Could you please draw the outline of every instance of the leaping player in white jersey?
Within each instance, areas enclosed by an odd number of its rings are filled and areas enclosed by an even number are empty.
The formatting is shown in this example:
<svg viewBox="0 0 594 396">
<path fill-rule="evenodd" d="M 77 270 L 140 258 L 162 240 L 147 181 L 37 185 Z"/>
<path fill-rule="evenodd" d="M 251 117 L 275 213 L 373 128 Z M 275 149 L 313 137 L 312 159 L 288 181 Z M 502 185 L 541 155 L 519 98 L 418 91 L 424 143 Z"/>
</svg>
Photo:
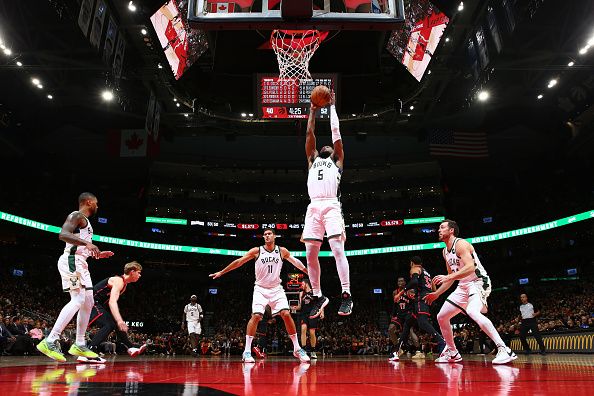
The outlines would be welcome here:
<svg viewBox="0 0 594 396">
<path fill-rule="evenodd" d="M 333 147 L 323 146 L 319 153 L 316 149 L 315 124 L 315 116 L 317 109 L 312 103 L 308 121 L 305 149 L 308 164 L 308 191 L 311 202 L 308 206 L 305 218 L 305 224 L 302 239 L 306 247 L 306 254 L 310 280 L 314 297 L 310 318 L 317 318 L 330 300 L 322 294 L 320 280 L 321 274 L 320 265 L 318 257 L 325 233 L 335 260 L 342 288 L 342 300 L 338 315 L 351 315 L 353 305 L 350 288 L 349 264 L 344 249 L 344 244 L 346 239 L 345 226 L 341 208 L 339 187 L 344 163 L 344 152 L 335 105 L 335 96 L 332 92 L 330 111 L 330 120 L 332 135 Z"/>
<path fill-rule="evenodd" d="M 97 212 L 98 206 L 98 201 L 95 195 L 87 192 L 80 194 L 78 199 L 79 210 L 71 213 L 67 218 L 60 231 L 59 239 L 66 242 L 66 246 L 58 261 L 58 269 L 62 279 L 62 289 L 70 294 L 71 300 L 62 309 L 48 337 L 37 345 L 37 349 L 48 357 L 61 362 L 66 360 L 61 350 L 58 340 L 62 332 L 76 313 L 77 315 L 76 340 L 68 351 L 69 354 L 90 359 L 99 359 L 98 355 L 86 346 L 85 335 L 94 303 L 93 292 L 93 286 L 86 260 L 90 255 L 96 259 L 110 258 L 114 253 L 110 251 L 101 251 L 92 243 L 93 231 L 89 218 Z"/>
<path fill-rule="evenodd" d="M 430 304 L 451 287 L 454 281 L 459 281 L 457 288 L 448 296 L 437 317 L 441 331 L 447 346 L 435 361 L 439 363 L 454 363 L 462 360 L 454 341 L 450 320 L 459 313 L 463 312 L 476 322 L 479 326 L 494 342 L 498 348 L 498 352 L 492 363 L 497 364 L 509 363 L 517 358 L 513 351 L 507 347 L 490 320 L 483 314 L 487 312 L 487 298 L 491 291 L 491 282 L 473 246 L 464 239 L 458 238 L 459 232 L 458 224 L 452 220 L 444 220 L 439 226 L 439 239 L 446 244 L 443 253 L 448 275 L 439 275 L 433 278 L 433 283 L 441 286 L 434 292 L 427 295 L 425 301 Z"/>
<path fill-rule="evenodd" d="M 272 316 L 280 314 L 294 347 L 293 355 L 302 362 L 309 362 L 310 360 L 305 351 L 299 345 L 295 323 L 290 314 L 290 310 L 287 298 L 281 283 L 280 275 L 284 259 L 288 261 L 301 271 L 307 274 L 307 269 L 300 260 L 292 256 L 286 248 L 275 245 L 275 232 L 271 229 L 265 229 L 263 234 L 265 245 L 251 249 L 242 257 L 235 260 L 222 270 L 208 276 L 216 279 L 229 272 L 240 267 L 247 262 L 253 259 L 255 260 L 255 282 L 252 305 L 252 314 L 247 326 L 245 347 L 242 357 L 244 363 L 254 363 L 255 361 L 251 354 L 251 345 L 257 329 L 258 324 L 264 316 L 266 305 L 270 305 Z"/>
</svg>

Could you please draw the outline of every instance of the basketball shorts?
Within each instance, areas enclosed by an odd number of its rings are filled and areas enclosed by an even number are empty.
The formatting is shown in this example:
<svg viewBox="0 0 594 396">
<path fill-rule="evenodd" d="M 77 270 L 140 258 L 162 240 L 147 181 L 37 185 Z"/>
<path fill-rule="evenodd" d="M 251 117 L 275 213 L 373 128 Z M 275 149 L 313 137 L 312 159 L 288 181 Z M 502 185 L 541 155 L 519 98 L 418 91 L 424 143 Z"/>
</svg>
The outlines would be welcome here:
<svg viewBox="0 0 594 396">
<path fill-rule="evenodd" d="M 488 278 L 485 280 L 481 279 L 471 282 L 463 283 L 459 283 L 456 289 L 448 296 L 446 300 L 464 311 L 465 311 L 469 303 L 473 299 L 480 299 L 484 308 L 481 309 L 482 314 L 487 312 L 487 299 L 491 292 L 491 283 Z"/>
<path fill-rule="evenodd" d="M 62 281 L 62 289 L 66 292 L 73 290 L 77 290 L 81 288 L 88 290 L 93 290 L 93 285 L 86 260 L 82 256 L 76 255 L 72 255 L 65 253 L 58 259 L 58 268 Z"/>
<path fill-rule="evenodd" d="M 430 316 L 431 314 L 430 306 L 421 298 L 418 299 L 415 299 L 414 303 L 413 301 L 413 314 L 415 317 L 419 315 L 425 315 Z"/>
<path fill-rule="evenodd" d="M 308 329 L 318 329 L 320 320 L 319 316 L 315 318 L 309 318 L 310 313 L 308 312 L 306 313 L 302 313 L 301 312 L 299 321 L 300 325 L 306 324 L 304 325 L 306 325 Z"/>
<path fill-rule="evenodd" d="M 266 305 L 270 306 L 272 315 L 276 315 L 283 310 L 289 310 L 289 304 L 283 287 L 279 285 L 273 288 L 266 288 L 256 285 L 254 287 L 252 306 L 252 313 L 260 313 L 264 316 Z"/>
<path fill-rule="evenodd" d="M 187 321 L 188 334 L 190 334 L 195 333 L 200 335 L 201 333 L 201 325 L 199 321 Z"/>
<path fill-rule="evenodd" d="M 394 316 L 392 316 L 390 324 L 394 324 L 397 328 L 397 329 L 402 330 L 403 327 L 407 320 L 410 316 L 410 314 L 406 313 L 408 314 L 398 314 Z"/>
<path fill-rule="evenodd" d="M 303 241 L 312 240 L 322 242 L 325 234 L 330 238 L 339 236 L 346 241 L 345 225 L 342 213 L 341 203 L 334 197 L 329 199 L 319 199 L 313 200 L 308 206 L 305 218 L 305 223 L 303 233 Z"/>
</svg>

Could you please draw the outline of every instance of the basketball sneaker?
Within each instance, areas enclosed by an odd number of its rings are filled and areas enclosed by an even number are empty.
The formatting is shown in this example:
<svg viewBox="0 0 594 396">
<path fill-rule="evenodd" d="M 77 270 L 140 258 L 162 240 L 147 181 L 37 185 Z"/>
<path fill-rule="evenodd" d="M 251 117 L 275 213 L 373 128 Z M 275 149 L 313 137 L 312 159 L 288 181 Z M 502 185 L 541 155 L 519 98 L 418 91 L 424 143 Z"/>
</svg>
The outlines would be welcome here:
<svg viewBox="0 0 594 396">
<path fill-rule="evenodd" d="M 293 355 L 300 360 L 301 363 L 305 363 L 310 362 L 310 359 L 306 352 L 303 348 L 301 348 L 293 352 Z"/>
<path fill-rule="evenodd" d="M 94 352 L 86 346 L 81 346 L 74 344 L 69 348 L 68 353 L 71 355 L 81 357 L 97 359 L 100 356 L 98 354 Z"/>
<path fill-rule="evenodd" d="M 243 352 L 242 359 L 243 362 L 246 363 L 255 363 L 255 359 L 252 357 L 251 352 L 247 351 L 245 352 Z"/>
<path fill-rule="evenodd" d="M 391 356 L 390 356 L 388 360 L 391 362 L 397 362 L 399 361 L 399 357 L 397 352 L 393 352 Z"/>
<path fill-rule="evenodd" d="M 144 344 L 143 345 L 137 348 L 136 347 L 132 347 L 127 349 L 127 353 L 132 357 L 135 357 L 145 352 L 147 346 L 148 345 Z"/>
<path fill-rule="evenodd" d="M 317 360 L 318 359 L 317 355 L 315 351 L 312 351 L 310 354 L 311 359 Z"/>
<path fill-rule="evenodd" d="M 436 360 L 435 358 L 435 363 L 454 363 L 462 361 L 462 358 L 458 351 L 450 351 L 447 347 Z"/>
<path fill-rule="evenodd" d="M 253 346 L 255 347 L 252 347 L 252 351 L 255 355 L 257 358 L 262 359 L 266 357 L 266 356 L 257 346 Z"/>
<path fill-rule="evenodd" d="M 350 294 L 346 292 L 343 292 L 342 297 L 342 301 L 339 309 L 338 312 L 339 315 L 344 316 L 350 315 L 352 312 L 353 302 Z"/>
<path fill-rule="evenodd" d="M 312 319 L 319 317 L 323 308 L 329 303 L 329 299 L 324 296 L 320 296 L 314 298 L 312 307 L 309 318 Z"/>
<path fill-rule="evenodd" d="M 61 350 L 59 342 L 57 340 L 52 343 L 47 342 L 47 339 L 43 339 L 36 347 L 38 351 L 42 353 L 52 359 L 60 362 L 64 362 L 67 360 Z"/>
<path fill-rule="evenodd" d="M 498 352 L 496 356 L 491 363 L 496 364 L 505 364 L 517 359 L 517 356 L 510 348 L 506 346 L 500 346 L 502 347 L 498 347 Z"/>
</svg>

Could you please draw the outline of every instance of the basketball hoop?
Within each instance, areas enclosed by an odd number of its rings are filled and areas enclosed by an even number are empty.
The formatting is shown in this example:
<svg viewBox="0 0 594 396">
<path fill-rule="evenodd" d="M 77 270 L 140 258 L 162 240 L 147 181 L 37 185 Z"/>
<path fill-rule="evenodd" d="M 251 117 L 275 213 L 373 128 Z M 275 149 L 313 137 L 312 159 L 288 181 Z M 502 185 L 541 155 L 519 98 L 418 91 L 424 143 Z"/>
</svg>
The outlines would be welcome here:
<svg viewBox="0 0 594 396">
<path fill-rule="evenodd" d="M 317 30 L 274 30 L 271 35 L 270 43 L 277 57 L 280 73 L 279 82 L 284 85 L 290 85 L 299 86 L 299 81 L 308 80 L 313 80 L 308 69 L 310 60 L 323 39 L 322 34 Z"/>
</svg>

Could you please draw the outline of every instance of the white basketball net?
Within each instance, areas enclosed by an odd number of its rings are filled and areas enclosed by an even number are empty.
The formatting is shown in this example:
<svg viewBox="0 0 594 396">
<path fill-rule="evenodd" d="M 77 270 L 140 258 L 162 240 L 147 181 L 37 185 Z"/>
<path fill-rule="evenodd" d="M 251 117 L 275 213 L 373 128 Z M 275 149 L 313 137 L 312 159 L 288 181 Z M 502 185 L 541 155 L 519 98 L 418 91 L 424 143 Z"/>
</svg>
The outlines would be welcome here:
<svg viewBox="0 0 594 396">
<path fill-rule="evenodd" d="M 312 79 L 308 69 L 310 60 L 321 43 L 320 32 L 316 30 L 273 30 L 270 41 L 278 60 L 281 84 L 292 85 L 298 85 L 299 81 Z"/>
</svg>

